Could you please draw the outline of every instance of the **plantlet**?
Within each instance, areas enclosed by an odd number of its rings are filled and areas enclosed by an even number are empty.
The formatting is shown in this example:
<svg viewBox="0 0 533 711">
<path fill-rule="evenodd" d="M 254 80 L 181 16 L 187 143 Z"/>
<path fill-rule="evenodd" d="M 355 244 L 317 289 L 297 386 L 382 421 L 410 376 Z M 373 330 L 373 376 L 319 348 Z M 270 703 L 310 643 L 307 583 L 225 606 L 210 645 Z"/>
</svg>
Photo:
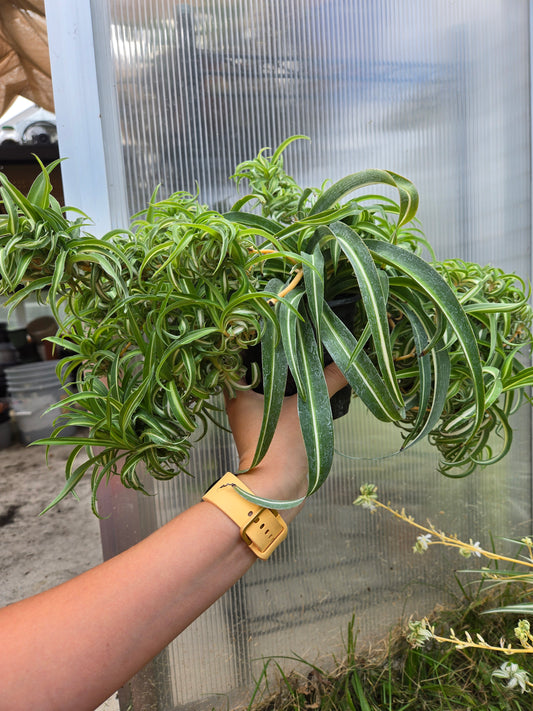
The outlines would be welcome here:
<svg viewBox="0 0 533 711">
<path fill-rule="evenodd" d="M 68 397 L 61 401 L 62 423 L 42 444 L 67 444 L 73 447 L 66 468 L 66 485 L 53 504 L 69 493 L 86 473 L 92 477 L 94 509 L 99 482 L 117 474 L 126 486 L 142 490 L 137 468 L 142 464 L 155 478 L 166 479 L 186 470 L 190 449 L 210 421 L 219 422 L 214 397 L 261 383 L 265 396 L 263 424 L 253 466 L 264 456 L 275 430 L 289 371 L 298 393 L 298 409 L 309 461 L 309 495 L 320 487 L 330 472 L 334 449 L 332 412 L 323 373 L 326 352 L 340 368 L 354 393 L 377 419 L 393 423 L 404 430 L 403 450 L 427 436 L 441 453 L 443 474 L 463 476 L 506 455 L 512 439 L 508 416 L 518 407 L 533 379 L 533 370 L 521 364 L 532 344 L 529 293 L 521 279 L 497 269 L 457 261 L 437 262 L 415 218 L 419 196 L 412 182 L 388 170 L 366 170 L 319 188 L 302 188 L 284 171 L 283 153 L 295 138 L 286 139 L 269 157 L 267 149 L 237 167 L 233 180 L 249 189 L 228 212 L 222 214 L 200 203 L 199 197 L 179 192 L 159 201 L 155 192 L 147 208 L 133 217 L 130 225 L 97 238 L 87 232 L 87 218 L 68 219 L 69 208 L 60 208 L 50 195 L 50 168 L 45 168 L 25 197 L 0 173 L 0 193 L 7 214 L 0 218 L 0 291 L 13 307 L 31 294 L 49 302 L 60 327 L 52 341 L 71 353 L 58 364 Z M 338 299 L 351 303 L 353 326 L 346 326 L 332 308 Z M 61 428 L 72 424 L 87 429 L 87 435 L 60 439 Z M 378 184 L 396 192 L 397 201 L 367 191 Z M 259 343 L 262 355 L 258 359 L 247 357 Z M 279 508 L 296 502 L 275 502 Z M 426 248 L 431 262 L 421 257 Z"/>
</svg>

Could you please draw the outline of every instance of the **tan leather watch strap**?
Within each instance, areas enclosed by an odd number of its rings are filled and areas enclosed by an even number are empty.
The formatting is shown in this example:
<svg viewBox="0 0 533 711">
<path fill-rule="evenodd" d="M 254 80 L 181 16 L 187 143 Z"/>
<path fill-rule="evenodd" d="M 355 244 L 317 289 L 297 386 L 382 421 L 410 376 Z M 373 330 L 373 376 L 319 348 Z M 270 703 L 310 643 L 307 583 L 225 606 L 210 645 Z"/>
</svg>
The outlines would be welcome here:
<svg viewBox="0 0 533 711">
<path fill-rule="evenodd" d="M 247 492 L 252 493 L 234 474 L 228 472 L 211 487 L 204 495 L 202 499 L 211 503 L 225 513 L 239 528 L 243 540 L 258 557 L 265 560 L 270 556 L 275 549 L 287 536 L 287 524 L 276 510 L 263 507 L 249 502 L 238 493 L 236 486 Z"/>
</svg>

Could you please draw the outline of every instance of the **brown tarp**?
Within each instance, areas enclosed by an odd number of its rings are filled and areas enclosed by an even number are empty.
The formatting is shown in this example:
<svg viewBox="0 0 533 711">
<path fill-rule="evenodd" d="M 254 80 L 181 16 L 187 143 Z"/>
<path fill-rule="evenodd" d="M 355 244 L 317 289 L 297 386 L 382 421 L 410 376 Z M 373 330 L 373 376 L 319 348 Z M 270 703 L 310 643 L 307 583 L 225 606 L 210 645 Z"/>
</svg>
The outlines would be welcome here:
<svg viewBox="0 0 533 711">
<path fill-rule="evenodd" d="M 54 107 L 45 15 L 44 0 L 0 0 L 0 117 L 7 110 L 15 98 L 20 95 L 32 101 L 41 107 L 53 113 Z"/>
</svg>

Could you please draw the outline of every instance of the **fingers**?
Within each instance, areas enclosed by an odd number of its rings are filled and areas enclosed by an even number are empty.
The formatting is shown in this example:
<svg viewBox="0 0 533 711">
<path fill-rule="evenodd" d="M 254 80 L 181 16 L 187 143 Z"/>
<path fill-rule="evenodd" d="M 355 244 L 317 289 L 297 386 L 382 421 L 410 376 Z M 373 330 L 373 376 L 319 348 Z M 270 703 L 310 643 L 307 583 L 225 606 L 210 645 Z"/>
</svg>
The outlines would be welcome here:
<svg viewBox="0 0 533 711">
<path fill-rule="evenodd" d="M 228 413 L 236 407 L 242 408 L 245 401 L 249 407 L 258 407 L 258 403 L 263 401 L 263 396 L 250 390 L 244 391 L 238 391 L 235 397 L 230 397 L 224 390 L 225 406 Z M 324 373 L 330 397 L 347 385 L 347 380 L 334 362 L 324 368 Z M 288 396 L 285 401 L 290 400 Z"/>
<path fill-rule="evenodd" d="M 324 369 L 324 373 L 330 397 L 347 385 L 347 381 L 344 376 L 335 363 L 331 363 Z"/>
</svg>

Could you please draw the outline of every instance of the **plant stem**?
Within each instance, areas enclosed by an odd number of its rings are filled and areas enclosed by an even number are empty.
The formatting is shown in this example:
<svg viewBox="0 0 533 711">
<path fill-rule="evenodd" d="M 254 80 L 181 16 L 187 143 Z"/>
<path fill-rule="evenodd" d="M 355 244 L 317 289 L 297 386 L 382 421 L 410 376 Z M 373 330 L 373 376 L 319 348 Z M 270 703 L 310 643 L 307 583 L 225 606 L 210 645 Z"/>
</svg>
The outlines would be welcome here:
<svg viewBox="0 0 533 711">
<path fill-rule="evenodd" d="M 373 503 L 376 507 L 382 508 L 401 520 L 408 523 L 419 530 L 436 536 L 441 540 L 428 541 L 428 545 L 435 545 L 440 544 L 462 549 L 466 549 L 492 560 L 504 561 L 533 568 L 533 561 L 524 560 L 520 560 L 494 553 L 468 543 L 458 540 L 455 536 L 450 536 L 438 530 L 429 522 L 429 526 L 425 526 L 415 521 L 412 517 L 407 515 L 404 510 L 398 511 L 378 500 L 374 500 Z"/>
<path fill-rule="evenodd" d="M 299 268 L 296 274 L 289 284 L 283 289 L 278 293 L 278 298 L 282 298 L 292 291 L 297 285 L 301 280 L 303 276 L 303 269 Z M 278 300 L 273 298 L 268 301 L 269 305 L 274 305 Z"/>
</svg>

